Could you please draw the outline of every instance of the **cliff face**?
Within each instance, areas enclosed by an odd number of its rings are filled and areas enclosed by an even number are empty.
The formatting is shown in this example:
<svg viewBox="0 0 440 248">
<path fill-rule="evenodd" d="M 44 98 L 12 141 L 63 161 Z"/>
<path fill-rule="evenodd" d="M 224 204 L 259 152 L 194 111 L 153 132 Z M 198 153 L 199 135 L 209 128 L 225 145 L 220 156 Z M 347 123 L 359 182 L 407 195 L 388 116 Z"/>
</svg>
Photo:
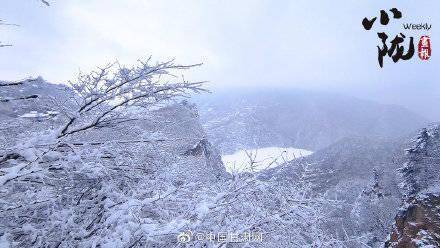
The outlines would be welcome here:
<svg viewBox="0 0 440 248">
<path fill-rule="evenodd" d="M 418 136 L 412 143 L 412 147 L 406 150 L 406 161 L 400 171 L 403 178 L 401 185 L 405 193 L 404 202 L 399 211 L 395 219 L 393 229 L 386 244 L 387 247 L 440 247 L 440 131 L 440 125 L 436 125 L 422 130 Z"/>
<path fill-rule="evenodd" d="M 409 202 L 395 218 L 395 224 L 392 232 L 386 244 L 387 247 L 411 248 L 414 247 L 440 247 L 440 195 L 438 194 L 428 194 L 422 199 L 415 199 Z"/>
</svg>

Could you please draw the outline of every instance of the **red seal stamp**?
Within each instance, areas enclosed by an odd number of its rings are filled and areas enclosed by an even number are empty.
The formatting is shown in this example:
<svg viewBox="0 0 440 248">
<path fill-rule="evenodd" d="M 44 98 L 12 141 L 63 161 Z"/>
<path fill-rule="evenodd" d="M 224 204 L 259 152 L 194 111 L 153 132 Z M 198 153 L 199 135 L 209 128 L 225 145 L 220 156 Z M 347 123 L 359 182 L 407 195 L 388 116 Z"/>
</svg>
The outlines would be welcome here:
<svg viewBox="0 0 440 248">
<path fill-rule="evenodd" d="M 428 60 L 431 56 L 431 51 L 432 53 L 430 38 L 429 36 L 422 36 L 420 39 L 418 46 L 418 55 L 421 60 Z"/>
</svg>

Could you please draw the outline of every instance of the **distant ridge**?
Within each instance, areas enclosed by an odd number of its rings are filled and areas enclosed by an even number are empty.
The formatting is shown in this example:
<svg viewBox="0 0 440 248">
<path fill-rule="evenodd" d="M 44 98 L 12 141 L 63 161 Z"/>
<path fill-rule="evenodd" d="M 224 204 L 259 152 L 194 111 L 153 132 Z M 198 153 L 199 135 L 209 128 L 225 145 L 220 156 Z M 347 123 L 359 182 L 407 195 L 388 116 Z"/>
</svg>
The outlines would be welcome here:
<svg viewBox="0 0 440 248">
<path fill-rule="evenodd" d="M 407 135 L 428 123 L 427 119 L 400 106 L 380 104 L 374 102 L 336 94 L 297 90 L 278 90 L 255 91 L 229 92 L 215 92 L 211 95 L 205 95 L 196 99 L 199 109 L 202 123 L 211 141 L 224 153 L 230 153 L 240 149 L 244 149 L 273 146 L 302 148 L 312 150 L 318 150 L 346 137 L 361 136 L 384 138 L 394 138 Z"/>
</svg>

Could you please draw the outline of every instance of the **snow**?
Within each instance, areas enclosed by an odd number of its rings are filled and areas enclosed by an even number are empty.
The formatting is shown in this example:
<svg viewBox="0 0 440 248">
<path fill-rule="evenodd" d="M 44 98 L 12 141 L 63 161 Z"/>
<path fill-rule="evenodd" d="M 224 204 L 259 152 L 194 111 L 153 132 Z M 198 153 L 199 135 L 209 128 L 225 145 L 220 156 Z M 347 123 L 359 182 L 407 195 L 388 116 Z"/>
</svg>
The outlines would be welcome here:
<svg viewBox="0 0 440 248">
<path fill-rule="evenodd" d="M 204 201 L 200 203 L 196 209 L 196 212 L 199 219 L 201 219 L 208 215 L 210 210 L 211 204 L 208 203 Z"/>
<path fill-rule="evenodd" d="M 7 168 L 4 168 L 2 172 L 5 172 L 5 174 L 3 175 L 0 174 L 1 175 L 0 180 L 0 185 L 4 185 L 7 181 L 11 180 L 11 179 L 16 177 L 19 176 L 19 171 L 25 167 L 25 166 L 26 165 L 23 164 L 19 165 Z"/>
<path fill-rule="evenodd" d="M 48 111 L 45 113 L 40 113 L 36 111 L 31 111 L 28 113 L 26 113 L 20 116 L 20 117 L 25 118 L 38 118 L 49 117 L 57 115 L 59 113 L 56 111 Z"/>
<path fill-rule="evenodd" d="M 36 111 L 29 111 L 31 112 L 22 115 L 19 117 L 26 118 L 35 118 L 43 115 L 41 114 Z"/>
<path fill-rule="evenodd" d="M 243 172 L 247 171 L 249 172 L 254 171 L 255 172 L 260 171 L 264 169 L 273 168 L 281 164 L 292 160 L 296 158 L 307 156 L 314 152 L 308 150 L 290 147 L 285 148 L 281 147 L 264 147 L 266 148 L 261 148 L 249 150 L 240 150 L 232 154 L 222 156 L 222 160 L 224 164 L 227 171 L 231 173 Z M 250 160 L 248 155 L 254 158 L 255 164 L 254 162 L 253 170 L 250 167 Z"/>
<path fill-rule="evenodd" d="M 2 235 L 0 238 L 0 248 L 9 248 L 10 246 L 10 244 L 6 238 L 6 235 Z"/>
</svg>

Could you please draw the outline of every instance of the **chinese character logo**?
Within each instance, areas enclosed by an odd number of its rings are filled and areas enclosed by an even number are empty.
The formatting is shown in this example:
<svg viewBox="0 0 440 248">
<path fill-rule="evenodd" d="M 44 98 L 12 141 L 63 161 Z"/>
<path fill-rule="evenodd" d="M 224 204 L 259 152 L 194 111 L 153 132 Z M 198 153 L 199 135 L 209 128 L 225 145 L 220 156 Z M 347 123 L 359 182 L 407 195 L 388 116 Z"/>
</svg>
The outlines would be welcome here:
<svg viewBox="0 0 440 248">
<path fill-rule="evenodd" d="M 407 37 L 402 33 L 397 35 L 388 43 L 389 36 L 384 32 L 377 32 L 377 35 L 382 45 L 377 46 L 379 66 L 382 68 L 384 64 L 384 57 L 389 56 L 395 64 L 400 60 L 410 60 L 415 53 L 414 41 L 414 37 Z M 424 35 L 420 39 L 418 49 L 419 58 L 423 60 L 428 60 L 431 55 L 431 45 L 429 36 Z M 385 27 L 391 21 L 387 11 L 381 9 L 380 14 L 380 24 Z M 362 25 L 367 31 L 372 29 L 377 17 L 369 19 L 366 16 L 362 21 Z M 427 30 L 431 29 L 431 25 L 426 24 L 424 25 L 404 24 L 404 29 L 419 29 L 423 28 Z M 397 8 L 393 8 L 388 11 L 392 14 L 392 19 L 401 19 L 403 15 Z"/>
</svg>

